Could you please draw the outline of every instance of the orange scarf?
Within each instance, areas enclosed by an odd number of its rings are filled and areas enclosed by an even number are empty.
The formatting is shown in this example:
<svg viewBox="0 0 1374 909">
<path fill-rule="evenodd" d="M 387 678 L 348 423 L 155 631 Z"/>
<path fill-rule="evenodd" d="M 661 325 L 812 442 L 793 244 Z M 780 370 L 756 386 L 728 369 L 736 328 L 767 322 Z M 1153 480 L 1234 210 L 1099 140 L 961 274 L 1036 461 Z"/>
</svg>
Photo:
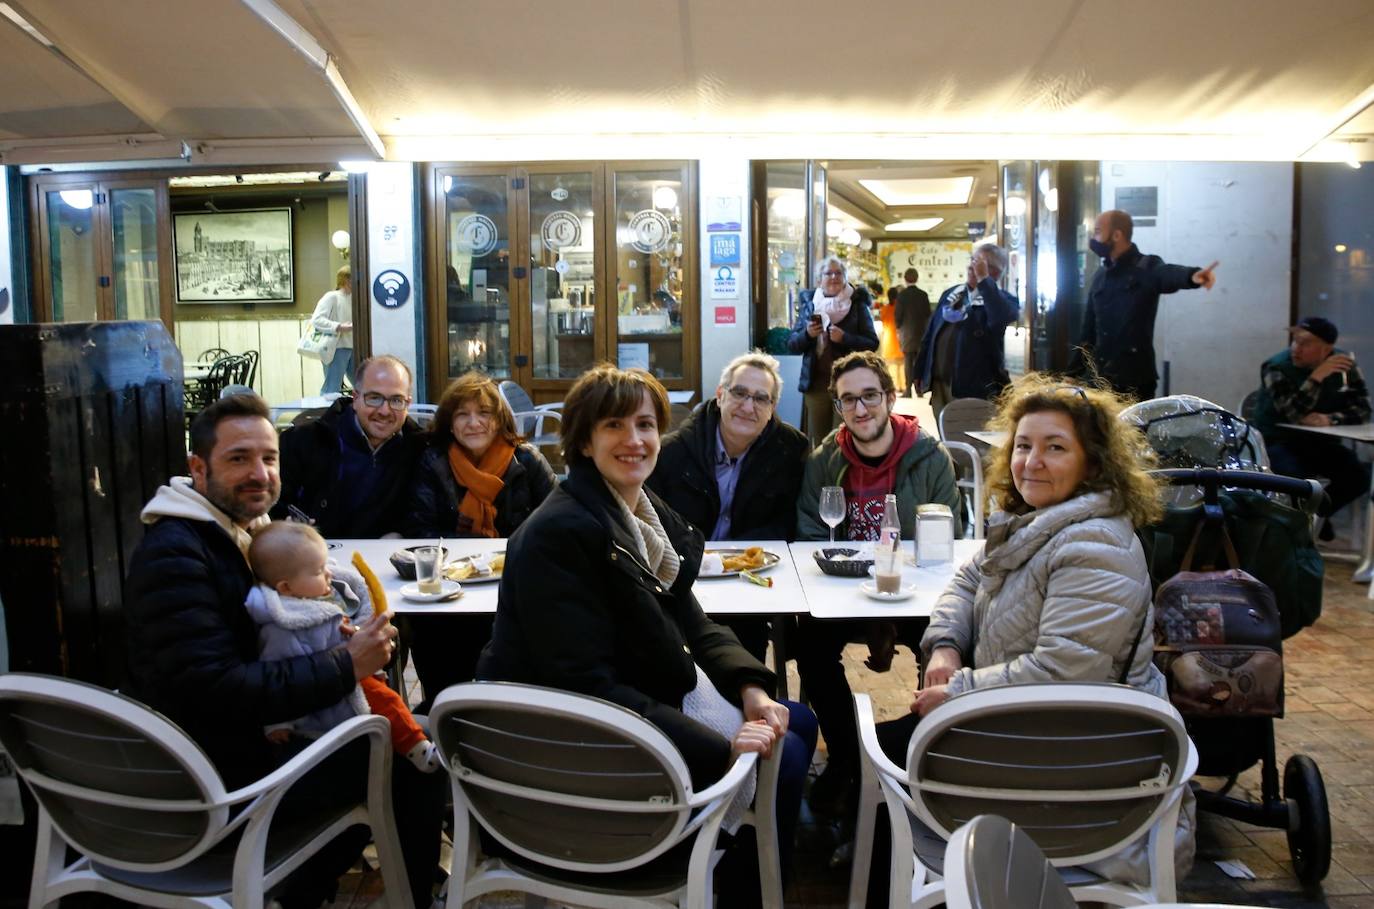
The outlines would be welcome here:
<svg viewBox="0 0 1374 909">
<path fill-rule="evenodd" d="M 467 490 L 458 506 L 458 524 L 457 531 L 460 535 L 493 538 L 498 536 L 495 526 L 496 511 L 494 500 L 504 487 L 503 476 L 509 467 L 515 448 L 499 436 L 492 443 L 477 464 L 473 463 L 459 444 L 455 442 L 450 444 L 448 455 L 449 464 L 457 483 Z"/>
</svg>

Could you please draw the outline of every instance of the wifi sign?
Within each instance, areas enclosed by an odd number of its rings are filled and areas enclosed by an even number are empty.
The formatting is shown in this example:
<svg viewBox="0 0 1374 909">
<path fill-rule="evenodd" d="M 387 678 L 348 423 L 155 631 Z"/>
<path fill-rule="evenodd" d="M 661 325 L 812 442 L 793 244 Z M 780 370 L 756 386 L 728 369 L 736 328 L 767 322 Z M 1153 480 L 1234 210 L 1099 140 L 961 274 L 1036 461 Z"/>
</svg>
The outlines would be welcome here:
<svg viewBox="0 0 1374 909">
<path fill-rule="evenodd" d="M 395 269 L 388 269 L 381 272 L 373 282 L 372 291 L 374 298 L 381 306 L 392 309 L 399 308 L 407 302 L 411 293 L 410 283 L 405 275 Z"/>
</svg>

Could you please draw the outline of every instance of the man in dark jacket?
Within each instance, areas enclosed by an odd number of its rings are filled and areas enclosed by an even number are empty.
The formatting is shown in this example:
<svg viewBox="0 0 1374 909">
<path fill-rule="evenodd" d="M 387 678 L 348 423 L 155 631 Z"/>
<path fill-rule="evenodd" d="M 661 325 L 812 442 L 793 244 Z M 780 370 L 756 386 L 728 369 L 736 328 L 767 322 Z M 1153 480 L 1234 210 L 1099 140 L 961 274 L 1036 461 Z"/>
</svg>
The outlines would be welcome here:
<svg viewBox="0 0 1374 909">
<path fill-rule="evenodd" d="M 919 395 L 928 389 L 931 393 L 931 405 L 937 421 L 945 405 L 955 398 L 973 397 L 991 399 L 1010 381 L 1005 367 L 1004 336 L 1006 328 L 1019 317 L 1019 300 L 997 285 L 1008 263 L 1006 251 L 994 243 L 984 243 L 975 249 L 968 265 L 966 282 L 947 289 L 931 317 L 910 377 Z"/>
<path fill-rule="evenodd" d="M 1103 259 L 1103 267 L 1093 276 L 1079 340 L 1068 369 L 1071 375 L 1090 377 L 1093 371 L 1090 362 L 1095 364 L 1097 374 L 1106 379 L 1114 390 L 1144 400 L 1154 398 L 1157 382 L 1153 336 L 1160 295 L 1201 286 L 1209 290 L 1214 286 L 1216 261 L 1206 268 L 1165 264 L 1159 256 L 1143 255 L 1132 241 L 1133 221 L 1125 211 L 1110 210 L 1097 217 L 1089 250 Z"/>
<path fill-rule="evenodd" d="M 932 312 L 928 294 L 916 285 L 920 277 L 916 268 L 908 268 L 904 274 L 905 286 L 898 295 L 894 316 L 900 346 L 904 359 L 906 387 L 901 389 L 901 395 L 906 397 L 918 374 L 916 361 Z"/>
<path fill-rule="evenodd" d="M 370 358 L 358 366 L 356 395 L 338 399 L 321 418 L 287 429 L 281 436 L 282 497 L 271 514 L 278 519 L 287 517 L 291 506 L 308 516 L 323 536 L 341 538 L 376 538 L 401 531 L 415 467 L 427 436 L 408 415 L 412 377 L 407 365 L 395 357 L 384 355 Z"/>
<path fill-rule="evenodd" d="M 1289 329 L 1290 341 L 1288 349 L 1270 358 L 1261 367 L 1261 394 L 1250 422 L 1264 436 L 1273 472 L 1299 477 L 1326 477 L 1330 481 L 1326 488 L 1327 499 L 1318 511 L 1326 517 L 1361 496 L 1369 487 L 1369 468 L 1338 438 L 1317 433 L 1279 428 L 1279 422 L 1318 427 L 1369 423 L 1372 410 L 1363 375 L 1349 353 L 1336 349 L 1337 327 L 1324 317 L 1306 317 Z M 1323 524 L 1322 538 L 1331 539 L 1330 524 Z"/>
<path fill-rule="evenodd" d="M 200 413 L 191 427 L 190 477 L 174 477 L 146 506 L 141 517 L 149 527 L 131 559 L 124 592 L 130 680 L 123 691 L 168 716 L 201 746 L 231 790 L 268 774 L 309 744 L 299 737 L 282 746 L 268 741 L 262 727 L 331 706 L 350 694 L 360 679 L 381 669 L 393 653 L 395 633 L 388 612 L 361 625 L 343 648 L 283 660 L 263 661 L 258 658 L 258 630 L 243 604 L 254 580 L 245 555 L 252 529 L 262 525 L 279 492 L 278 443 L 266 403 L 255 395 L 236 395 L 218 401 Z M 417 905 L 427 906 L 438 850 L 443 785 L 437 774 L 422 774 L 407 761 L 393 762 L 393 797 L 398 830 Z M 308 818 L 342 798 L 361 798 L 366 781 L 367 745 L 361 740 L 347 746 L 293 787 L 277 812 L 277 821 Z M 284 905 L 317 906 L 358 854 L 367 838 L 350 830 L 295 873 L 279 898 Z"/>
<path fill-rule="evenodd" d="M 810 444 L 803 433 L 778 419 L 774 410 L 783 384 L 776 359 L 758 351 L 736 357 L 723 369 L 714 399 L 707 402 L 662 441 L 657 465 L 647 483 L 672 509 L 699 529 L 708 541 L 794 540 L 795 505 Z M 720 621 L 733 629 L 750 654 L 763 661 L 769 636 L 766 618 L 743 617 Z"/>
</svg>

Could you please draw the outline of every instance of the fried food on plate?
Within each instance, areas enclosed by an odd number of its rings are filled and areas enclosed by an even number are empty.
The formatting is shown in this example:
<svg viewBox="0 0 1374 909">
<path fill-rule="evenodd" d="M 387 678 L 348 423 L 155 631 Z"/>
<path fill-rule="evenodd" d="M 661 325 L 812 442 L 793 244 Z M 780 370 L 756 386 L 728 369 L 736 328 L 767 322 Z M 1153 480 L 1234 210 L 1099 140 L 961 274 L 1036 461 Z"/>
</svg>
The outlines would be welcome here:
<svg viewBox="0 0 1374 909">
<path fill-rule="evenodd" d="M 726 556 L 722 559 L 724 570 L 729 571 L 736 571 L 756 569 L 762 567 L 764 563 L 764 550 L 760 547 L 754 546 L 746 549 L 742 554 Z"/>
</svg>

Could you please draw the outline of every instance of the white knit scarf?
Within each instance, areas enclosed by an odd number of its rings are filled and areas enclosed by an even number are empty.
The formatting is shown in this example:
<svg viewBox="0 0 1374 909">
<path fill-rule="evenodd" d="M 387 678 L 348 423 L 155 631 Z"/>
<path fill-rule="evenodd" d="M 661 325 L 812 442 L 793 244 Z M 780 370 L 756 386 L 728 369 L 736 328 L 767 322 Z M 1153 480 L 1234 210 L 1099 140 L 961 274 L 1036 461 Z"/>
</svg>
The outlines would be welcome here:
<svg viewBox="0 0 1374 909">
<path fill-rule="evenodd" d="M 822 319 L 822 332 L 817 338 L 818 350 L 823 350 L 828 342 L 828 331 L 830 326 L 844 319 L 850 311 L 854 287 L 846 282 L 840 294 L 834 297 L 826 297 L 818 287 L 813 298 L 813 311 L 821 315 Z M 820 302 L 814 302 L 818 297 Z"/>
</svg>

